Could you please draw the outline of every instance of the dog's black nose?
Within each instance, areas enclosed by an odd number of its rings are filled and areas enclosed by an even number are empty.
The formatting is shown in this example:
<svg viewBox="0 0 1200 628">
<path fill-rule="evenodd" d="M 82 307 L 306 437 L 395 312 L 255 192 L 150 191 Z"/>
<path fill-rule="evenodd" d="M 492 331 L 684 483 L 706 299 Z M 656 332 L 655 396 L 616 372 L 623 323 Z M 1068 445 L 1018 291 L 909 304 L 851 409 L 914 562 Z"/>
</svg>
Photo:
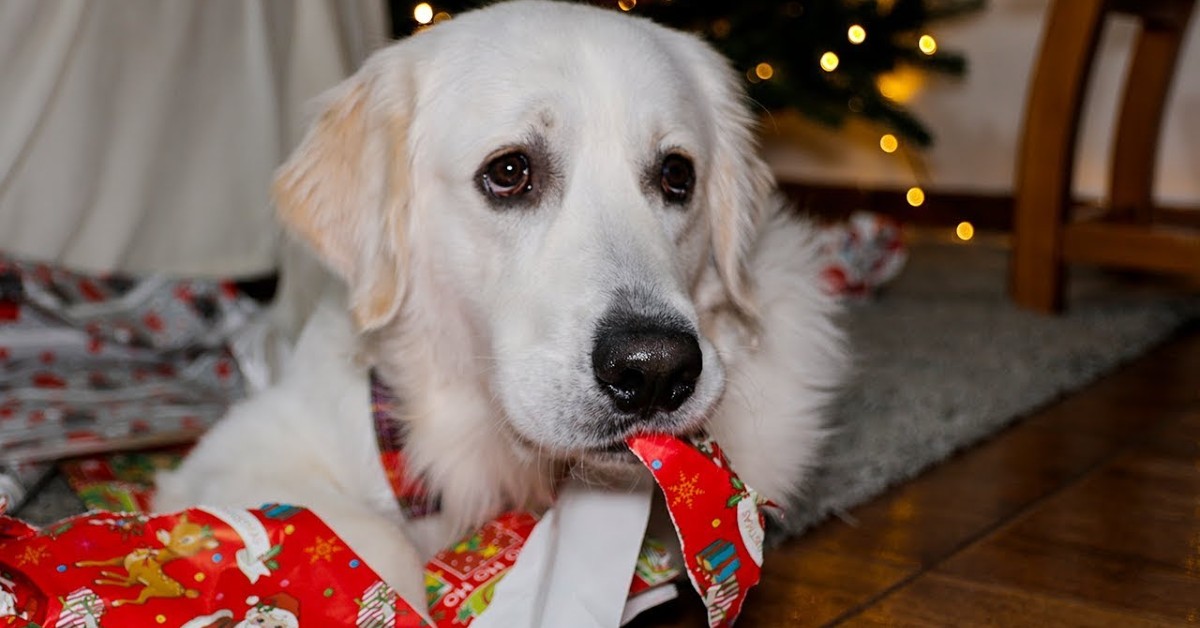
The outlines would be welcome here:
<svg viewBox="0 0 1200 628">
<path fill-rule="evenodd" d="M 692 394 L 702 369 L 702 354 L 696 335 L 689 331 L 667 328 L 651 323 L 603 329 L 597 334 L 592 354 L 593 369 L 600 386 L 612 399 L 617 409 L 626 413 L 648 415 L 658 410 L 670 412 L 679 408 Z"/>
</svg>

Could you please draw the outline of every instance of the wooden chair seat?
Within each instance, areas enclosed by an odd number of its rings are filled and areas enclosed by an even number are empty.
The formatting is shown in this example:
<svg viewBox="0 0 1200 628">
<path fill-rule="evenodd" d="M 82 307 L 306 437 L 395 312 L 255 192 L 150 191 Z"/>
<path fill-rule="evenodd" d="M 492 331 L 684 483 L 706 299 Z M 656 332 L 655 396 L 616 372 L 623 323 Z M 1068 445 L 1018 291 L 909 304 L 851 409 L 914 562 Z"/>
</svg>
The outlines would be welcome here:
<svg viewBox="0 0 1200 628">
<path fill-rule="evenodd" d="M 1153 187 L 1163 115 L 1195 0 L 1054 0 L 1048 10 L 1048 18 L 1027 104 L 1023 138 L 1016 171 L 1013 250 L 1010 281 L 1012 297 L 1018 305 L 1044 312 L 1058 312 L 1063 306 L 1065 264 L 1081 263 L 1200 277 L 1200 220 L 1185 224 L 1168 223 L 1153 205 Z M 1107 201 L 1101 212 L 1072 211 L 1072 189 L 1076 143 L 1089 79 L 1101 31 L 1109 17 L 1116 13 L 1132 15 L 1140 22 L 1115 132 Z"/>
</svg>

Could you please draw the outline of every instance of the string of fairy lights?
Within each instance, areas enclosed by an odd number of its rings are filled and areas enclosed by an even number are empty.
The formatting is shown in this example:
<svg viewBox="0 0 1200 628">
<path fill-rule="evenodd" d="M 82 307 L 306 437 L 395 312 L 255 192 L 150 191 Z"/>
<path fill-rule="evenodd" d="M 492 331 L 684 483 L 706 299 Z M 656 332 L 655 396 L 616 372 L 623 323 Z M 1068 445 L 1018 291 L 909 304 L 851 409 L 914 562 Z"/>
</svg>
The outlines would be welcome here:
<svg viewBox="0 0 1200 628">
<path fill-rule="evenodd" d="M 881 93 L 894 100 L 901 101 L 910 98 L 915 89 L 912 81 L 903 76 L 880 76 L 878 86 Z M 452 18 L 450 12 L 437 10 L 429 2 L 420 2 L 413 7 L 412 16 L 419 30 Z M 920 172 L 922 168 L 912 155 L 907 153 L 896 134 L 886 132 L 881 135 L 878 143 L 880 150 L 889 155 L 899 153 L 905 157 L 913 171 Z M 746 80 L 752 83 L 771 80 L 775 75 L 775 69 L 768 61 L 761 61 L 746 71 Z M 835 51 L 829 50 L 820 55 L 818 63 L 823 72 L 835 73 L 841 64 L 841 59 Z M 924 55 L 933 56 L 938 52 L 938 42 L 932 34 L 923 33 L 916 40 L 917 49 Z M 925 191 L 919 183 L 907 189 L 905 193 L 905 201 L 914 208 L 922 206 L 926 200 Z M 869 35 L 865 27 L 859 24 L 852 24 L 847 28 L 846 37 L 850 44 L 859 45 L 865 42 Z M 969 241 L 975 236 L 975 227 L 968 221 L 962 221 L 955 228 L 955 236 L 962 241 Z M 636 9 L 637 0 L 617 0 L 617 8 L 626 13 Z"/>
</svg>

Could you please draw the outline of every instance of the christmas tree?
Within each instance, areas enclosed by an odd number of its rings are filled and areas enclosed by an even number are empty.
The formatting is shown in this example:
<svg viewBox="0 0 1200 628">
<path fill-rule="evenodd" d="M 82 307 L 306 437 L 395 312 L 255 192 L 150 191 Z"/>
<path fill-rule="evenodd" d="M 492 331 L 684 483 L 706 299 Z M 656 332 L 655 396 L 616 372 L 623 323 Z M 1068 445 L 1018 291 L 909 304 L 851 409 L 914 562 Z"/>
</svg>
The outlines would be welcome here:
<svg viewBox="0 0 1200 628">
<path fill-rule="evenodd" d="M 791 109 L 822 123 L 837 126 L 852 117 L 862 117 L 919 146 L 928 146 L 933 139 L 929 129 L 888 91 L 886 79 L 901 67 L 955 75 L 964 73 L 967 63 L 961 54 L 942 49 L 927 29 L 930 23 L 981 9 L 985 0 L 757 0 L 591 0 L 587 3 L 646 16 L 660 23 L 699 34 L 727 55 L 736 67 L 745 72 L 749 96 L 768 109 Z M 394 34 L 401 37 L 465 10 L 491 4 L 495 0 L 438 0 L 416 3 L 403 0 L 390 0 Z"/>
</svg>

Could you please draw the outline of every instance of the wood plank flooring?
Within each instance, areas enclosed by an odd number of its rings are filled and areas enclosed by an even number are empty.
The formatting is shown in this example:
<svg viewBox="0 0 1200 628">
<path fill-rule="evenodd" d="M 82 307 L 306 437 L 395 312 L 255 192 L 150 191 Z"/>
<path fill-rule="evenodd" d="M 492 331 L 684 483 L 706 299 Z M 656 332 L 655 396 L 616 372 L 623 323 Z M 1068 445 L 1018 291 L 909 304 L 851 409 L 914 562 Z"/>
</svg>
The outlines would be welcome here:
<svg viewBox="0 0 1200 628">
<path fill-rule="evenodd" d="M 1097 383 L 1033 415 L 1005 431 L 849 513 L 849 520 L 830 520 L 769 554 L 762 583 L 751 595 L 738 627 L 799 626 L 1164 626 L 1200 623 L 1200 324 L 1193 324 L 1164 346 Z M 636 623 L 643 627 L 704 627 L 702 607 L 692 598 L 656 610 Z"/>
</svg>

